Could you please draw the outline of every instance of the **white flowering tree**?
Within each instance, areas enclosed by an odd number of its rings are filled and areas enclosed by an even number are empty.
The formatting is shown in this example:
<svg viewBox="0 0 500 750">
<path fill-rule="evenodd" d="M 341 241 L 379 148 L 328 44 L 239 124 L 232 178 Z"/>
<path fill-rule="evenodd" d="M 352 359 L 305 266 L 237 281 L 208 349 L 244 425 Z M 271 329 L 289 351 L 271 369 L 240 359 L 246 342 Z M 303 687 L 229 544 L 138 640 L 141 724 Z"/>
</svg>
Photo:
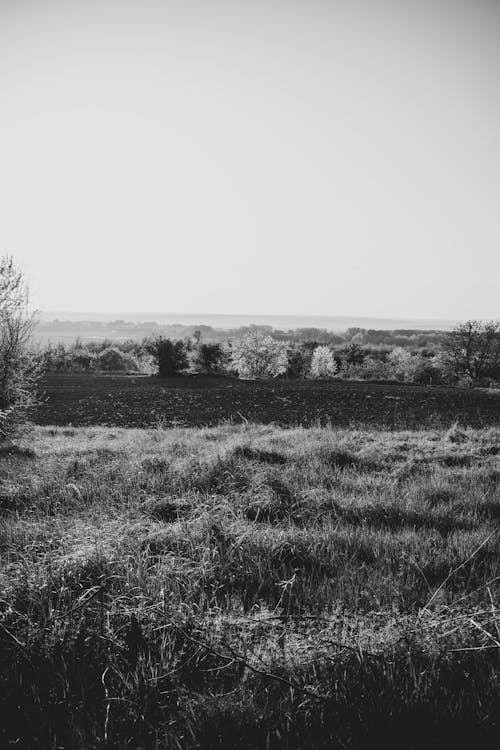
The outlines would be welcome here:
<svg viewBox="0 0 500 750">
<path fill-rule="evenodd" d="M 286 372 L 288 364 L 287 346 L 286 342 L 281 342 L 268 335 L 257 332 L 252 332 L 233 344 L 231 356 L 231 366 L 237 371 L 240 378 L 245 379 L 251 379 L 275 377 Z"/>
<path fill-rule="evenodd" d="M 335 377 L 338 370 L 338 366 L 331 350 L 327 345 L 320 345 L 315 348 L 312 356 L 310 370 L 310 377 L 316 379 L 326 379 Z"/>
<path fill-rule="evenodd" d="M 411 352 L 399 346 L 393 349 L 387 357 L 387 360 L 395 376 L 411 381 L 419 362 L 419 358 L 412 356 Z"/>
</svg>

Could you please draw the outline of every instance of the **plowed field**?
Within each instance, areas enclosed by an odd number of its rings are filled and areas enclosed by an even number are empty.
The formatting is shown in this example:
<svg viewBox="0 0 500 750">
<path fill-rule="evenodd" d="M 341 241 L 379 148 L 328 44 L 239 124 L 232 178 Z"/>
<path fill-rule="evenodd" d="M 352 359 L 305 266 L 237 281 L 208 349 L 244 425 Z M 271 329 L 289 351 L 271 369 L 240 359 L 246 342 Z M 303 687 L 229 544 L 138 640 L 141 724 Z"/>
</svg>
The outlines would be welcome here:
<svg viewBox="0 0 500 750">
<path fill-rule="evenodd" d="M 181 377 L 164 379 L 121 375 L 50 375 L 45 377 L 42 388 L 44 402 L 39 408 L 35 421 L 40 424 L 71 425 L 75 426 L 98 425 L 129 427 L 149 427 L 157 424 L 183 426 L 215 425 L 227 420 L 235 422 L 247 421 L 285 425 L 328 423 L 343 426 L 353 424 L 411 428 L 451 424 L 456 420 L 464 426 L 496 425 L 500 423 L 500 393 L 445 387 L 347 381 L 242 381 L 227 377 Z"/>
</svg>

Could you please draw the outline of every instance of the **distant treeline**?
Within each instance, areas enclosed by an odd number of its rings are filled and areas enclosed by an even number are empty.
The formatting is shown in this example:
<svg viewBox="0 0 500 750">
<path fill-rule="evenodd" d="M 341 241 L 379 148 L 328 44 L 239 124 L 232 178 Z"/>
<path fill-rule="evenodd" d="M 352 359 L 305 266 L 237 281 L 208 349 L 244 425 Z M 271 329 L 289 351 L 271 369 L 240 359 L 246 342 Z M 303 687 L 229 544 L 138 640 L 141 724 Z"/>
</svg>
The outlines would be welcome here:
<svg viewBox="0 0 500 750">
<path fill-rule="evenodd" d="M 175 340 L 197 337 L 208 343 L 222 343 L 241 338 L 252 332 L 261 332 L 283 341 L 294 342 L 312 342 L 331 345 L 342 345 L 353 340 L 360 345 L 393 347 L 402 346 L 416 351 L 423 348 L 438 349 L 446 336 L 446 332 L 437 330 L 414 330 L 410 329 L 382 330 L 351 327 L 344 332 L 332 331 L 322 328 L 304 327 L 285 331 L 268 325 L 252 325 L 229 329 L 216 328 L 206 325 L 159 324 L 153 321 L 135 323 L 130 321 L 118 320 L 110 322 L 98 321 L 72 321 L 55 320 L 40 322 L 35 333 L 35 340 L 41 344 L 70 344 L 77 339 L 84 343 L 108 340 L 114 342 L 141 341 L 145 338 L 161 336 Z"/>
<path fill-rule="evenodd" d="M 191 335 L 176 338 L 159 333 L 139 339 L 132 337 L 124 340 L 107 338 L 88 341 L 78 338 L 70 343 L 61 342 L 40 347 L 39 357 L 45 372 L 134 372 L 168 377 L 183 374 L 237 375 L 243 378 L 285 377 L 290 378 L 340 378 L 370 380 L 397 380 L 425 384 L 497 385 L 500 380 L 500 322 L 467 321 L 450 332 L 409 330 L 383 331 L 349 328 L 343 335 L 316 328 L 303 328 L 285 332 L 261 325 L 247 326 L 224 332 L 223 341 L 216 341 L 213 334 L 222 332 L 207 326 L 193 328 Z M 192 327 L 182 325 L 183 334 Z"/>
</svg>

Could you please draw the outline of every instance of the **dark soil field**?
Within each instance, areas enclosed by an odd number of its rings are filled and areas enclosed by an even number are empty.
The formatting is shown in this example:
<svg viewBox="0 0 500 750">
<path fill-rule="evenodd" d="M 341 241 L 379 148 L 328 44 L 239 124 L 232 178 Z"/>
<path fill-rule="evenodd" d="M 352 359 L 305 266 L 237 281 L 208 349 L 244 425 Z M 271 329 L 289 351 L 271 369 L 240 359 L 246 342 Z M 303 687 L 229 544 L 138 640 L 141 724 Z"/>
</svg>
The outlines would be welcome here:
<svg viewBox="0 0 500 750">
<path fill-rule="evenodd" d="M 214 426 L 224 421 L 241 422 L 274 423 L 282 426 L 332 423 L 339 426 L 348 426 L 353 424 L 415 429 L 425 426 L 447 426 L 456 421 L 465 426 L 477 427 L 500 424 L 500 396 L 499 392 L 397 383 L 374 383 L 351 381 L 240 381 L 234 378 L 191 376 L 163 379 L 153 377 L 117 375 L 47 375 L 42 384 L 43 402 L 36 417 L 37 424 L 85 426 L 96 425 L 131 427 L 149 427 L 160 423 L 166 426 Z"/>
</svg>

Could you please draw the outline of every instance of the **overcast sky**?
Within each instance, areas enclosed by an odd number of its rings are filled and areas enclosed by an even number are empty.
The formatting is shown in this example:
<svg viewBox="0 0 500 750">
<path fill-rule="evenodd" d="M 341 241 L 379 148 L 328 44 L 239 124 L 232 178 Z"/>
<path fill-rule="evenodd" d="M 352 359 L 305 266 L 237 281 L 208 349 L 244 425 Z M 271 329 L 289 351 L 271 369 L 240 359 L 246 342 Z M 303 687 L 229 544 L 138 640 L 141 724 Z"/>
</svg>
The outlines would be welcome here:
<svg viewBox="0 0 500 750">
<path fill-rule="evenodd" d="M 0 0 L 0 254 L 11 253 L 27 272 L 36 306 L 49 310 L 320 314 L 434 318 L 500 318 L 500 1 L 483 0 Z"/>
</svg>

